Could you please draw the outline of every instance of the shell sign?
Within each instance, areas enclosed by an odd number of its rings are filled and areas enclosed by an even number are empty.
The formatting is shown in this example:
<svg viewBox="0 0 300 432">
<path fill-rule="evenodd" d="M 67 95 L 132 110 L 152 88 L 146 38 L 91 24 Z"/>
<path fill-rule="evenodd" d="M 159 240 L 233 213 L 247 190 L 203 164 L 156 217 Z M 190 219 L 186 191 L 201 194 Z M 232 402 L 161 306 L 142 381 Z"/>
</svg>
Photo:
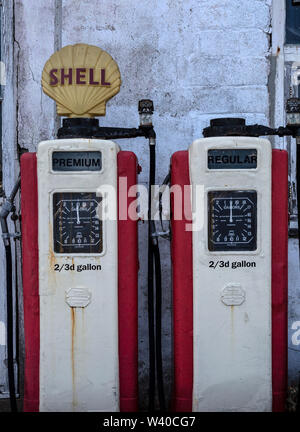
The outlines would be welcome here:
<svg viewBox="0 0 300 432">
<path fill-rule="evenodd" d="M 42 86 L 43 90 L 48 96 L 56 101 L 58 115 L 70 117 L 87 117 L 104 116 L 106 109 L 106 102 L 119 92 L 121 84 L 121 78 L 119 69 L 117 64 L 110 55 L 99 47 L 85 44 L 68 45 L 54 53 L 46 63 L 43 70 L 42 77 Z"/>
</svg>

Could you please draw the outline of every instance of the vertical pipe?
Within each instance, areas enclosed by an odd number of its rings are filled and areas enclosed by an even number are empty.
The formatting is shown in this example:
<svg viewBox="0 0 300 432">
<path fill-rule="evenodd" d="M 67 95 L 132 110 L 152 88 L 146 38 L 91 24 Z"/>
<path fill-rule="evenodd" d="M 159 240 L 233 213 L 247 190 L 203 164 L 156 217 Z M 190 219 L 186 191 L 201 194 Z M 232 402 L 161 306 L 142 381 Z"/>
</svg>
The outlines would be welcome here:
<svg viewBox="0 0 300 432">
<path fill-rule="evenodd" d="M 8 378 L 10 398 L 11 412 L 17 412 L 16 395 L 15 389 L 14 370 L 14 352 L 13 317 L 13 303 L 12 280 L 12 265 L 11 246 L 9 241 L 9 245 L 5 245 L 6 263 L 7 299 L 7 347 L 8 369 Z"/>
<path fill-rule="evenodd" d="M 156 310 L 156 357 L 157 377 L 158 397 L 159 399 L 160 411 L 165 411 L 164 381 L 163 378 L 162 353 L 162 293 L 161 270 L 161 265 L 159 247 L 158 248 L 158 241 L 154 248 L 155 268 L 155 275 L 156 285 L 155 283 L 156 291 L 156 304 L 155 302 Z"/>
<path fill-rule="evenodd" d="M 155 145 L 152 144 L 150 138 L 149 143 L 150 156 L 149 179 L 149 187 L 148 210 L 148 320 L 149 342 L 149 412 L 154 411 L 155 403 L 155 338 L 154 315 L 154 292 L 153 269 L 153 255 L 152 232 L 152 200 L 153 186 L 155 183 Z"/>
</svg>

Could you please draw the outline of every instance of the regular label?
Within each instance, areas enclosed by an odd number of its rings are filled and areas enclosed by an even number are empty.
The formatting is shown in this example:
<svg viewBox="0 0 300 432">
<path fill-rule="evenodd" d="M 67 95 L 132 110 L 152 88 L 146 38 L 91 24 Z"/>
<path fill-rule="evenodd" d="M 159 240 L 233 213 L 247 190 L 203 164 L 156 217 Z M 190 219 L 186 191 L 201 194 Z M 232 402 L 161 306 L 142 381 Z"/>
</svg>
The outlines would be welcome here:
<svg viewBox="0 0 300 432">
<path fill-rule="evenodd" d="M 208 151 L 208 169 L 253 169 L 257 168 L 257 149 L 212 149 Z"/>
</svg>

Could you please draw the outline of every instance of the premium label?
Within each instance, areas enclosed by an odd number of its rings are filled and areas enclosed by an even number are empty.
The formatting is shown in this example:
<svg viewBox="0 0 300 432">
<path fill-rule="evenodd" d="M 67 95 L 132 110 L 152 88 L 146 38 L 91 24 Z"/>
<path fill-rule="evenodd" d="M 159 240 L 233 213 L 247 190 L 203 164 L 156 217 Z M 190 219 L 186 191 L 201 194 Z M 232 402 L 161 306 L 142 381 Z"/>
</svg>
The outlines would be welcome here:
<svg viewBox="0 0 300 432">
<path fill-rule="evenodd" d="M 57 152 L 52 152 L 52 167 L 53 171 L 101 171 L 102 167 L 102 156 L 101 152 L 95 151 L 80 151 L 76 152 L 61 151 Z"/>
</svg>

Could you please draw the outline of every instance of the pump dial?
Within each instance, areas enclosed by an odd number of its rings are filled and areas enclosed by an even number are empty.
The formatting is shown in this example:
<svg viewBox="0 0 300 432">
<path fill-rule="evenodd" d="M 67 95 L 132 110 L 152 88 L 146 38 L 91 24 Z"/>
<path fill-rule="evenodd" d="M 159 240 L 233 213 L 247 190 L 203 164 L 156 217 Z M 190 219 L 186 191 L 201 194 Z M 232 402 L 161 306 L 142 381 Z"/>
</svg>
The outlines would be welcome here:
<svg viewBox="0 0 300 432">
<path fill-rule="evenodd" d="M 208 196 L 208 247 L 210 251 L 252 251 L 257 249 L 257 192 L 252 190 L 250 191 L 209 191 Z"/>
<path fill-rule="evenodd" d="M 98 207 L 101 201 L 101 197 L 96 196 L 95 192 L 60 192 L 53 194 L 53 214 L 54 246 L 54 251 L 58 253 L 101 253 L 103 249 L 103 241 L 102 222 L 99 218 Z"/>
</svg>

